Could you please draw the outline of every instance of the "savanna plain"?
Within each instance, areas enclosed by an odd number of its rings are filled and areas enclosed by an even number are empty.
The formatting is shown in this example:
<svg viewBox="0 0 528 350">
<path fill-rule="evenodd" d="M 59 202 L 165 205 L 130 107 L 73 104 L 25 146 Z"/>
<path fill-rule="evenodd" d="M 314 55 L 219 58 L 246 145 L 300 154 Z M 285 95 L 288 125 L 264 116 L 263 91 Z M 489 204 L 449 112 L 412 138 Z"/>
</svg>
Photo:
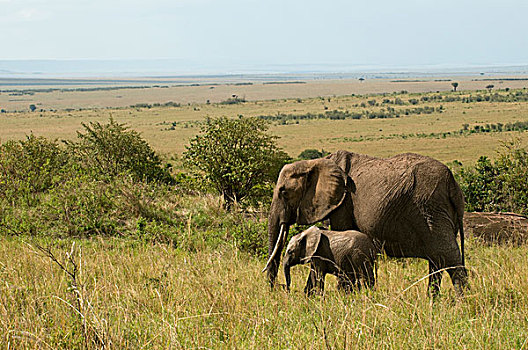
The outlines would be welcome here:
<svg viewBox="0 0 528 350">
<path fill-rule="evenodd" d="M 439 297 L 433 302 L 427 293 L 427 262 L 416 259 L 379 259 L 376 288 L 344 294 L 335 288 L 335 278 L 329 275 L 325 295 L 306 299 L 302 291 L 308 271 L 305 266 L 292 269 L 292 292 L 269 288 L 264 273 L 268 202 L 224 210 L 220 196 L 210 192 L 161 187 L 134 183 L 125 178 L 110 192 L 96 193 L 101 184 L 88 185 L 73 181 L 62 191 L 57 189 L 30 200 L 39 204 L 1 202 L 0 216 L 0 348 L 76 348 L 345 349 L 528 349 L 528 247 L 523 244 L 487 244 L 466 232 L 466 256 L 470 285 L 463 298 L 457 298 L 446 273 Z M 171 165 L 174 173 L 185 169 L 180 156 L 208 117 L 258 117 L 267 120 L 279 146 L 294 159 L 306 148 L 331 152 L 341 149 L 383 157 L 410 151 L 427 155 L 449 164 L 471 165 L 484 155 L 494 160 L 502 144 L 514 141 L 525 147 L 528 143 L 528 94 L 524 80 L 478 81 L 468 79 L 452 92 L 451 80 L 427 82 L 364 81 L 352 83 L 345 89 L 340 82 L 324 82 L 324 88 L 299 83 L 262 85 L 229 85 L 177 86 L 176 91 L 202 92 L 191 100 L 179 99 L 178 94 L 156 97 L 156 89 L 166 94 L 172 88 L 147 88 L 143 100 L 141 89 L 97 91 L 100 95 L 117 93 L 128 105 L 98 104 L 82 97 L 94 91 L 32 92 L 29 86 L 17 92 L 2 90 L 0 95 L 5 101 L 23 98 L 0 113 L 0 141 L 23 140 L 30 134 L 58 140 L 74 140 L 83 123 L 117 121 L 136 131 Z M 101 212 L 77 210 L 76 214 L 88 217 L 114 215 L 119 218 L 112 235 L 78 228 L 87 222 L 64 216 L 57 204 L 67 206 L 83 197 Z M 80 95 L 69 100 L 60 94 Z M 49 98 L 43 105 L 38 98 Z M 103 195 L 106 206 L 99 204 Z"/>
</svg>

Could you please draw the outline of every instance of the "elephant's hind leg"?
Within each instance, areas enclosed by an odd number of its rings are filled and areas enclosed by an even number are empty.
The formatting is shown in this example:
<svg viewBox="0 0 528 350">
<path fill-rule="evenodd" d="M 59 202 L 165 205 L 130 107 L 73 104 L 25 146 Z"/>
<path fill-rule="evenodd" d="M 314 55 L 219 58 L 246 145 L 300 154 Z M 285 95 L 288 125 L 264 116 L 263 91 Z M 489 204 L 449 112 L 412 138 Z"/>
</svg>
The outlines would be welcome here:
<svg viewBox="0 0 528 350">
<path fill-rule="evenodd" d="M 466 268 L 460 262 L 458 265 L 452 264 L 448 266 L 455 266 L 448 269 L 448 272 L 451 278 L 455 291 L 459 297 L 464 295 L 464 291 L 467 287 L 468 283 L 468 277 Z"/>
<path fill-rule="evenodd" d="M 463 295 L 464 290 L 467 286 L 468 281 L 466 268 L 463 264 L 461 254 L 458 246 L 455 241 L 454 241 L 449 250 L 441 252 L 443 253 L 441 257 L 442 265 L 441 267 L 446 269 L 450 276 L 456 293 L 459 297 Z"/>
<path fill-rule="evenodd" d="M 340 276 L 339 274 L 338 280 L 337 289 L 346 293 L 350 293 L 351 292 L 353 288 L 353 284 L 352 284 L 350 279 L 349 278 L 346 274 L 341 274 Z"/>
<path fill-rule="evenodd" d="M 429 289 L 433 297 L 438 295 L 442 273 L 438 270 L 447 270 L 450 276 L 456 292 L 458 296 L 463 295 L 463 290 L 467 284 L 467 273 L 462 261 L 462 257 L 456 237 L 457 228 L 455 223 L 452 219 L 456 214 L 441 211 L 437 211 L 430 223 L 430 230 L 425 240 L 427 243 L 425 258 L 429 260 L 429 270 L 430 274 L 429 281 Z"/>
<path fill-rule="evenodd" d="M 363 279 L 366 287 L 369 288 L 373 288 L 375 285 L 376 276 L 375 273 L 375 263 L 373 262 L 369 262 L 364 264 L 363 269 Z"/>
<path fill-rule="evenodd" d="M 449 274 L 457 296 L 462 296 L 467 284 L 467 273 L 466 269 L 462 264 L 461 256 L 457 248 L 457 249 L 443 255 L 435 259 L 429 259 L 429 292 L 434 297 L 438 296 L 442 277 L 442 270 L 446 270 Z"/>
</svg>

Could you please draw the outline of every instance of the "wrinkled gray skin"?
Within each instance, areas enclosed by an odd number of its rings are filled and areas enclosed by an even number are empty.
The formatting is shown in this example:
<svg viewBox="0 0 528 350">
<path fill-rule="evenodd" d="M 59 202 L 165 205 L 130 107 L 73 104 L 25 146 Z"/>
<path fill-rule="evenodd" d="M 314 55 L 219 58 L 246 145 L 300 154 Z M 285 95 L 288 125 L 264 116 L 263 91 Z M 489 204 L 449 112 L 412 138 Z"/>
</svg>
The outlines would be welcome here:
<svg viewBox="0 0 528 350">
<path fill-rule="evenodd" d="M 342 231 L 351 229 L 361 231 L 381 243 L 386 254 L 393 257 L 415 257 L 429 260 L 429 291 L 434 295 L 438 294 L 442 275 L 440 269 L 446 268 L 459 296 L 468 282 L 463 258 L 464 238 L 462 225 L 464 205 L 463 195 L 450 170 L 443 164 L 431 158 L 415 154 L 403 154 L 383 159 L 342 151 L 338 151 L 324 158 L 296 162 L 283 167 L 276 184 L 268 221 L 269 259 L 266 268 L 270 285 L 274 286 L 284 243 L 290 224 L 310 225 L 329 218 L 332 230 Z M 459 248 L 456 237 L 460 229 L 462 253 Z M 310 278 L 306 284 L 310 289 Z M 280 238 L 281 227 L 283 234 Z"/>
<path fill-rule="evenodd" d="M 326 274 L 334 274 L 338 279 L 338 289 L 349 292 L 354 288 L 359 289 L 362 284 L 373 288 L 375 281 L 374 265 L 378 250 L 370 237 L 358 231 L 351 230 L 345 231 L 334 231 L 322 230 L 313 226 L 307 230 L 291 238 L 285 252 L 283 263 L 287 289 L 290 289 L 291 282 L 290 271 L 291 267 L 300 264 L 311 263 L 309 279 L 311 283 L 305 289 L 306 295 L 312 295 L 314 292 L 321 295 L 323 294 Z"/>
</svg>

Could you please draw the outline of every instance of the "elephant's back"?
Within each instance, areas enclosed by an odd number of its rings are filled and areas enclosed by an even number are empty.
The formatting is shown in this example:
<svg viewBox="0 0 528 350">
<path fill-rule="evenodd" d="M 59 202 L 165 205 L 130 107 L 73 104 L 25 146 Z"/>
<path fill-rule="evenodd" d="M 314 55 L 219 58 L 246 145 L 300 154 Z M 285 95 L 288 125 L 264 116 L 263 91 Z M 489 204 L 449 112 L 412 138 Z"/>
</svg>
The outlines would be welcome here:
<svg viewBox="0 0 528 350">
<path fill-rule="evenodd" d="M 409 227 L 405 222 L 411 222 L 416 226 L 419 214 L 433 210 L 434 206 L 446 207 L 448 197 L 448 189 L 452 187 L 453 177 L 449 168 L 439 161 L 427 156 L 411 153 L 399 154 L 389 158 L 377 158 L 344 151 L 339 151 L 328 157 L 337 162 L 338 166 L 345 170 L 351 181 L 351 196 L 355 221 L 362 232 L 381 238 L 394 236 L 392 232 L 396 227 Z M 401 235 L 409 239 L 413 238 L 411 233 Z M 427 223 L 419 222 L 420 226 Z"/>
<path fill-rule="evenodd" d="M 352 262 L 357 262 L 369 260 L 374 260 L 376 253 L 376 248 L 371 238 L 367 235 L 359 231 L 353 230 L 348 230 L 346 231 L 327 231 L 324 233 L 328 236 L 331 247 L 331 249 L 335 256 L 336 262 L 339 266 Z"/>
</svg>

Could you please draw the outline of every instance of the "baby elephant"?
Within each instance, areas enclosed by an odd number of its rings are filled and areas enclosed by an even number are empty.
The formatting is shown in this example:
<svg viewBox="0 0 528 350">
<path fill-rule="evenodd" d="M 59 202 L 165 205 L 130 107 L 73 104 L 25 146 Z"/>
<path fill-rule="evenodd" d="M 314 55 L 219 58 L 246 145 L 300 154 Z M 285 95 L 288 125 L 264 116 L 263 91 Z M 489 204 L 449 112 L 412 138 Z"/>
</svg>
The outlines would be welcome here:
<svg viewBox="0 0 528 350">
<path fill-rule="evenodd" d="M 291 282 L 290 269 L 294 265 L 311 263 L 311 271 L 304 291 L 307 295 L 311 295 L 315 292 L 323 294 L 325 277 L 327 273 L 334 274 L 338 279 L 338 289 L 350 292 L 354 286 L 359 288 L 361 281 L 368 287 L 372 287 L 375 282 L 374 264 L 378 251 L 370 237 L 363 233 L 354 230 L 344 231 L 334 231 L 322 230 L 314 226 L 291 238 L 287 247 L 284 259 L 284 270 L 287 288 L 289 291 Z"/>
</svg>

